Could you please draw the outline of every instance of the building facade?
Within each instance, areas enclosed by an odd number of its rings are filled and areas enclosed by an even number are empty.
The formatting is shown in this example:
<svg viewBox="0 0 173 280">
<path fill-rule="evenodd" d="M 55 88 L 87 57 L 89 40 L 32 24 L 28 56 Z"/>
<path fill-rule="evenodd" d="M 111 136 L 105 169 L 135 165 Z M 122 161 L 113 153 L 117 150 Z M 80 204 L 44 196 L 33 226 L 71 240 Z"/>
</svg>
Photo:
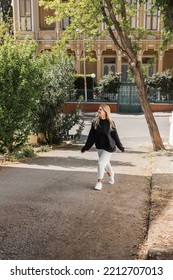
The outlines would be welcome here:
<svg viewBox="0 0 173 280">
<path fill-rule="evenodd" d="M 49 26 L 44 19 L 48 16 L 52 14 L 52 11 L 45 10 L 43 7 L 39 7 L 38 0 L 13 0 L 14 28 L 14 32 L 18 33 L 22 36 L 28 35 L 35 39 L 38 45 L 38 53 L 47 50 L 51 50 L 52 46 L 61 38 L 61 34 L 66 27 L 70 22 L 69 18 L 65 18 L 60 22 L 53 23 Z M 156 11 L 151 14 L 150 9 L 150 1 L 141 7 L 136 6 L 136 15 L 132 20 L 132 27 L 144 27 L 146 30 L 151 31 L 149 35 L 142 39 L 140 42 L 141 49 L 138 53 L 138 60 L 144 65 L 145 65 L 149 75 L 151 75 L 156 72 L 161 72 L 173 68 L 173 42 L 163 51 L 160 50 L 160 45 L 162 41 L 162 29 L 159 11 Z M 96 80 L 100 80 L 105 73 L 106 75 L 109 71 L 122 73 L 122 81 L 128 81 L 128 63 L 122 53 L 117 49 L 109 36 L 105 37 L 100 37 L 92 42 L 91 41 L 92 51 L 90 55 L 94 58 L 94 62 L 86 62 L 86 74 L 90 74 L 94 73 L 96 76 Z M 77 41 L 72 41 L 66 46 L 69 54 L 73 55 L 76 60 L 76 71 L 79 75 L 84 73 L 84 64 L 81 60 L 83 54 L 84 46 L 82 40 L 75 40 Z M 101 28 L 104 29 L 104 23 Z M 130 2 L 134 0 L 129 0 Z"/>
</svg>

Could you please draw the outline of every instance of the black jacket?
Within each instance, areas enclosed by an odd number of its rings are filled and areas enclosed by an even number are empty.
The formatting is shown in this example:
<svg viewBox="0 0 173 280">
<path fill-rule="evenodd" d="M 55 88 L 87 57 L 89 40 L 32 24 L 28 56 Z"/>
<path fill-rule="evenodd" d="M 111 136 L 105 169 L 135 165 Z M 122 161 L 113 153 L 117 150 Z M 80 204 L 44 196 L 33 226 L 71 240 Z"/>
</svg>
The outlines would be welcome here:
<svg viewBox="0 0 173 280">
<path fill-rule="evenodd" d="M 102 149 L 108 152 L 113 152 L 116 150 L 116 146 L 123 152 L 124 152 L 124 148 L 120 141 L 117 131 L 114 124 L 113 129 L 110 129 L 110 125 L 109 121 L 105 119 L 105 120 L 100 119 L 100 121 L 97 127 L 95 129 L 95 125 L 93 120 L 90 131 L 85 145 L 81 150 L 83 152 L 89 150 L 95 143 L 96 148 L 98 149 Z"/>
</svg>

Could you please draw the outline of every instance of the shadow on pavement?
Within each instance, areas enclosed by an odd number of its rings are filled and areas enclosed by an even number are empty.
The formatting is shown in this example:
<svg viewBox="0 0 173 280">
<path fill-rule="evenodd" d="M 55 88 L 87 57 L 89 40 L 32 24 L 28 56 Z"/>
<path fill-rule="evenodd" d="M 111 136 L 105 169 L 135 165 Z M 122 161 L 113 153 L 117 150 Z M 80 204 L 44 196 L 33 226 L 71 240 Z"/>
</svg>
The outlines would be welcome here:
<svg viewBox="0 0 173 280">
<path fill-rule="evenodd" d="M 97 163 L 98 159 L 94 160 L 91 159 L 81 158 L 71 156 L 65 157 L 67 158 L 60 156 L 59 158 L 58 156 L 54 157 L 53 156 L 49 157 L 43 156 L 42 158 L 41 156 L 33 159 L 30 159 L 24 162 L 25 164 L 29 165 L 33 165 L 33 168 L 36 168 L 36 165 L 41 166 L 50 166 L 66 168 L 74 169 L 76 167 L 90 167 L 95 169 L 95 171 L 97 167 Z M 129 162 L 125 162 L 113 160 L 111 160 L 111 164 L 114 166 L 136 166 Z M 23 163 L 23 161 L 20 162 Z"/>
</svg>

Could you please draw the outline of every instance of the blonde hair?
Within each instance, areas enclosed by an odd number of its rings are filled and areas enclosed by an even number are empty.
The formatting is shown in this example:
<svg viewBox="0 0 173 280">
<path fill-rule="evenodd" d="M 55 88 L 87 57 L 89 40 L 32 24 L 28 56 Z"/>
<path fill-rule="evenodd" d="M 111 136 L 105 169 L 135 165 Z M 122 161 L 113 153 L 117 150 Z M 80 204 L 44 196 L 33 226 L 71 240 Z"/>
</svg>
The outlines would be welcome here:
<svg viewBox="0 0 173 280">
<path fill-rule="evenodd" d="M 100 106 L 106 114 L 106 118 L 109 122 L 110 124 L 110 128 L 111 130 L 114 126 L 115 128 L 115 124 L 112 119 L 111 115 L 111 111 L 109 105 L 105 104 L 101 104 Z M 100 117 L 98 115 L 94 120 L 94 125 L 96 129 L 97 127 L 98 126 L 100 121 Z"/>
</svg>

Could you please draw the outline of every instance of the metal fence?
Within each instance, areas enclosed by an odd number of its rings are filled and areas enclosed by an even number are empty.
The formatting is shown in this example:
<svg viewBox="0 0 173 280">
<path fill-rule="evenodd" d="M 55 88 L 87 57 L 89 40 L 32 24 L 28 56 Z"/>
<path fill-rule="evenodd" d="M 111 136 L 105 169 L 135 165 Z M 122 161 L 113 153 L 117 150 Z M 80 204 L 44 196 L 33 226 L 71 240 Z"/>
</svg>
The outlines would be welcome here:
<svg viewBox="0 0 173 280">
<path fill-rule="evenodd" d="M 105 102 L 113 102 L 117 103 L 121 106 L 139 106 L 140 104 L 139 97 L 138 97 L 136 85 L 132 83 L 122 83 L 120 87 L 117 92 L 118 93 L 102 93 L 101 95 L 91 89 L 87 89 L 87 101 L 92 102 L 96 101 Z M 154 103 L 168 103 L 172 104 L 173 102 L 173 91 L 167 94 L 164 93 L 153 88 L 149 88 L 148 91 L 148 98 L 149 102 Z M 85 93 L 83 89 L 77 89 L 76 97 L 75 98 L 76 100 L 82 95 L 85 101 Z"/>
</svg>

